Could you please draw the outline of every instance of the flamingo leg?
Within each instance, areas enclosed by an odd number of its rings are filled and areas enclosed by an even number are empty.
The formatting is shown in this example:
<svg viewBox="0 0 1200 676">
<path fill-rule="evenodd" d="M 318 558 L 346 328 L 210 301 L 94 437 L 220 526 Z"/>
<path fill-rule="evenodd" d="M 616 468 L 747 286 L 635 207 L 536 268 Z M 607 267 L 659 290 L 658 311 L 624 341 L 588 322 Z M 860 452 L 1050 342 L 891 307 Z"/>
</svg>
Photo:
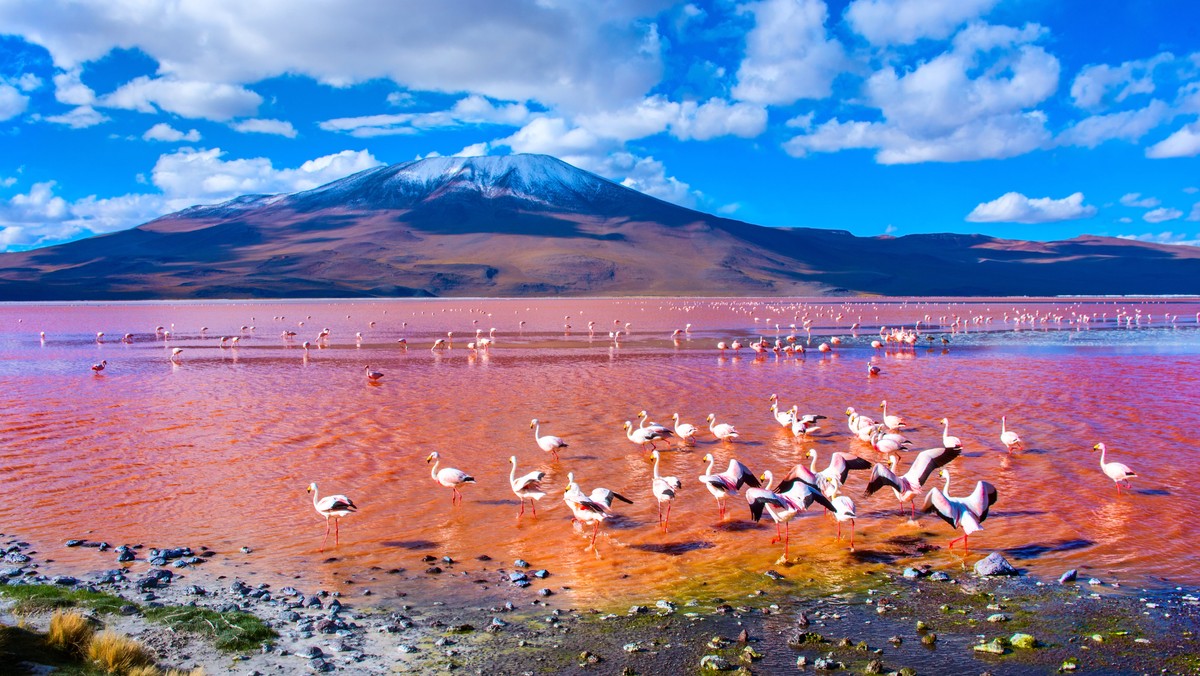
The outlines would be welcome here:
<svg viewBox="0 0 1200 676">
<path fill-rule="evenodd" d="M 523 515 L 525 503 L 524 498 L 520 498 L 520 510 L 518 515 L 518 519 L 519 518 Z"/>
<path fill-rule="evenodd" d="M 667 510 L 665 518 L 663 522 L 663 529 L 665 533 L 668 528 L 670 514 L 672 503 L 669 502 L 667 506 Z"/>
<path fill-rule="evenodd" d="M 537 501 L 532 498 L 530 500 L 530 505 L 532 510 L 532 514 L 536 517 L 536 502 Z"/>
<path fill-rule="evenodd" d="M 340 543 L 339 539 L 340 523 L 340 519 L 334 519 L 335 544 L 335 549 Z"/>
<path fill-rule="evenodd" d="M 327 517 L 327 527 L 325 532 L 325 536 L 322 543 L 320 551 L 323 551 L 326 545 L 329 532 L 329 521 Z"/>
<path fill-rule="evenodd" d="M 598 521 L 593 523 L 593 535 L 591 541 L 591 547 L 594 548 L 596 539 L 598 532 Z"/>
<path fill-rule="evenodd" d="M 855 534 L 855 522 L 853 519 L 850 521 L 851 525 L 851 541 L 850 546 L 852 552 L 854 550 Z"/>
<path fill-rule="evenodd" d="M 790 522 L 785 522 L 784 527 L 784 531 L 785 535 L 784 540 L 785 547 L 784 558 L 786 560 L 789 554 L 790 534 Z"/>
</svg>

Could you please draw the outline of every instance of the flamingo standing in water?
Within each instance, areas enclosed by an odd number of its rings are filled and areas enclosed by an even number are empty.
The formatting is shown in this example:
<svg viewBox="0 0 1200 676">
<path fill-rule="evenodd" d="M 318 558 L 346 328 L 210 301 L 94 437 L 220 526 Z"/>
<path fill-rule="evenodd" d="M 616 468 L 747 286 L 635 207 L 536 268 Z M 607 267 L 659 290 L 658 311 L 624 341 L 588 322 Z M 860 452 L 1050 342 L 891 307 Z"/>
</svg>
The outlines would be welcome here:
<svg viewBox="0 0 1200 676">
<path fill-rule="evenodd" d="M 1015 446 L 1019 450 L 1023 450 L 1022 441 L 1016 432 L 1007 429 L 1006 424 L 1006 416 L 1002 416 L 1002 430 L 1000 435 L 1000 439 L 1010 453 Z"/>
<path fill-rule="evenodd" d="M 439 470 L 438 466 L 440 462 L 439 455 L 435 450 L 427 458 L 427 463 L 432 462 L 431 477 L 441 485 L 452 489 L 452 504 L 461 503 L 462 495 L 458 487 L 467 483 L 475 483 L 475 478 L 460 470 L 448 467 Z"/>
<path fill-rule="evenodd" d="M 987 518 L 989 509 L 997 500 L 997 492 L 994 486 L 988 482 L 982 481 L 977 482 L 976 487 L 968 497 L 954 497 L 949 495 L 950 472 L 944 468 L 939 475 L 945 479 L 945 487 L 941 489 L 934 487 L 925 497 L 923 511 L 934 512 L 954 528 L 962 528 L 964 535 L 950 541 L 947 548 L 952 548 L 955 542 L 962 540 L 965 553 L 969 553 L 969 535 L 983 529 L 981 524 Z"/>
<path fill-rule="evenodd" d="M 922 494 L 922 486 L 933 472 L 958 457 L 962 452 L 961 448 L 932 448 L 920 452 L 907 472 L 902 475 L 895 474 L 898 459 L 894 455 L 889 458 L 887 465 L 875 464 L 865 494 L 869 496 L 886 486 L 890 486 L 901 505 L 901 515 L 905 501 L 910 503 L 910 516 L 915 520 L 915 498 Z"/>
<path fill-rule="evenodd" d="M 594 549 L 599 524 L 613 514 L 611 507 L 614 498 L 629 504 L 633 504 L 631 500 L 606 488 L 595 488 L 590 495 L 583 493 L 574 479 L 573 473 L 568 473 L 568 484 L 564 492 L 564 500 L 574 515 L 573 521 L 593 524 L 593 533 L 589 549 Z"/>
<path fill-rule="evenodd" d="M 568 444 L 561 438 L 553 435 L 540 436 L 540 424 L 538 419 L 533 419 L 530 424 L 530 428 L 534 429 L 536 443 L 543 451 L 551 453 L 555 461 L 560 460 L 556 449 L 563 448 L 567 448 Z"/>
<path fill-rule="evenodd" d="M 658 502 L 659 523 L 665 533 L 668 528 L 669 519 L 672 503 L 678 492 L 682 487 L 682 482 L 675 476 L 660 476 L 659 471 L 660 454 L 658 450 L 654 450 L 651 455 L 654 461 L 652 487 L 652 491 Z M 664 502 L 666 506 L 666 513 L 664 518 L 663 509 Z"/>
<path fill-rule="evenodd" d="M 341 518 L 357 511 L 357 507 L 350 498 L 340 494 L 327 496 L 323 498 L 318 498 L 317 484 L 313 481 L 308 487 L 307 491 L 312 493 L 314 509 L 326 519 L 327 526 L 321 549 L 322 551 L 327 543 L 329 531 L 329 520 L 332 516 L 334 521 L 335 547 L 339 544 L 339 530 L 338 526 Z"/>
<path fill-rule="evenodd" d="M 854 552 L 856 507 L 853 501 L 850 497 L 842 495 L 837 495 L 830 500 L 835 508 L 833 514 L 838 524 L 838 532 L 837 536 L 838 540 L 842 540 L 842 523 L 846 521 L 850 522 L 851 533 L 850 546 L 850 551 Z"/>
<path fill-rule="evenodd" d="M 90 369 L 96 374 L 99 375 L 106 368 L 107 362 L 106 360 L 102 360 L 101 362 L 93 364 Z"/>
<path fill-rule="evenodd" d="M 536 516 L 536 501 L 545 496 L 540 483 L 546 475 L 540 471 L 533 471 L 517 478 L 516 473 L 517 461 L 515 456 L 510 456 L 511 467 L 510 472 L 510 485 L 513 492 L 522 501 L 518 518 L 523 515 L 525 500 L 528 499 L 534 516 Z"/>
<path fill-rule="evenodd" d="M 716 420 L 715 413 L 711 413 L 705 418 L 709 424 L 709 429 L 716 438 L 722 441 L 728 442 L 740 437 L 733 425 L 726 423 L 716 424 Z"/>
<path fill-rule="evenodd" d="M 698 431 L 696 427 L 688 423 L 681 423 L 679 419 L 679 415 L 676 411 L 672 417 L 674 424 L 674 434 L 678 437 L 685 443 L 691 445 L 695 444 L 695 435 Z"/>
<path fill-rule="evenodd" d="M 761 518 L 764 508 L 771 517 L 777 526 L 776 537 L 771 540 L 771 545 L 783 540 L 785 546 L 782 560 L 786 560 L 789 554 L 790 532 L 790 521 L 801 512 L 805 511 L 815 502 L 823 506 L 830 511 L 836 511 L 834 505 L 827 499 L 810 483 L 796 479 L 785 479 L 776 489 L 772 490 L 773 474 L 767 469 L 760 478 L 763 483 L 761 487 L 748 488 L 745 496 L 750 508 L 752 519 L 757 523 Z M 784 527 L 780 533 L 780 523 Z"/>
<path fill-rule="evenodd" d="M 1120 495 L 1122 483 L 1123 481 L 1128 491 L 1130 487 L 1128 479 L 1137 476 L 1127 465 L 1117 462 L 1105 462 L 1106 446 L 1104 443 L 1097 443 L 1092 449 L 1101 451 L 1100 462 L 1100 466 L 1105 475 L 1112 479 L 1116 485 L 1118 495 Z"/>
<path fill-rule="evenodd" d="M 730 459 L 728 468 L 724 473 L 714 474 L 713 469 L 715 462 L 715 457 L 711 453 L 705 455 L 701 462 L 707 463 L 706 474 L 698 477 L 717 501 L 720 519 L 724 519 L 726 511 L 726 500 L 731 496 L 735 496 L 743 484 L 756 488 L 760 487 L 759 481 L 747 467 L 735 459 Z"/>
<path fill-rule="evenodd" d="M 627 438 L 632 442 L 640 445 L 644 451 L 647 444 L 651 445 L 651 449 L 655 448 L 655 442 L 663 437 L 650 428 L 634 428 L 631 421 L 625 421 L 624 426 Z"/>
<path fill-rule="evenodd" d="M 371 383 L 378 383 L 383 377 L 385 375 L 381 372 L 372 370 L 369 364 L 364 368 L 367 379 Z"/>
<path fill-rule="evenodd" d="M 944 425 L 943 438 L 943 446 L 946 448 L 952 448 L 961 447 L 961 441 L 958 437 L 949 435 L 948 432 L 948 418 L 944 418 L 939 422 Z"/>
</svg>

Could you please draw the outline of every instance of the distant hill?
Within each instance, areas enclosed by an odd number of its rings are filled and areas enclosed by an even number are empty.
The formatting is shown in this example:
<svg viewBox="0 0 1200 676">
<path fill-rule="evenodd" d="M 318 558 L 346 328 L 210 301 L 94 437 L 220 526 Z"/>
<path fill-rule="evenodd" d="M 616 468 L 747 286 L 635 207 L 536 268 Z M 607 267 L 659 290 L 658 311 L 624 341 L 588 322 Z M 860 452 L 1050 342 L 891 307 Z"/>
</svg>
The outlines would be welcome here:
<svg viewBox="0 0 1200 676">
<path fill-rule="evenodd" d="M 132 229 L 32 251 L 0 254 L 0 300 L 69 300 L 427 296 L 636 295 L 816 295 L 839 294 L 942 295 L 1200 294 L 1200 247 L 1160 245 L 1090 236 L 1055 242 L 1028 242 L 973 235 L 921 235 L 862 238 L 843 231 L 805 228 L 769 228 L 709 215 L 658 200 L 547 156 L 515 155 L 498 157 L 432 158 L 367 170 L 309 191 L 286 195 L 248 195 L 218 205 L 191 207 Z"/>
</svg>

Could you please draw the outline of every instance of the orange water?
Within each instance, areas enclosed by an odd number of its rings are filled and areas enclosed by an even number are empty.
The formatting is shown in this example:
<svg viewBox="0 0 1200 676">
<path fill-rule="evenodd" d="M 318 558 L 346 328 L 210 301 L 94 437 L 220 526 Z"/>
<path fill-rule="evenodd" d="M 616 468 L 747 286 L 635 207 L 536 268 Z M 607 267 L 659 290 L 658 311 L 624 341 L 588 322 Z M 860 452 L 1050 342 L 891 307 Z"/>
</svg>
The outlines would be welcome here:
<svg viewBox="0 0 1200 676">
<path fill-rule="evenodd" d="M 813 301 L 809 300 L 464 300 L 0 305 L 0 531 L 31 541 L 62 567 L 83 572 L 115 567 L 115 555 L 61 547 L 69 537 L 158 546 L 208 546 L 221 553 L 204 570 L 326 587 L 352 576 L 379 590 L 419 594 L 425 553 L 468 561 L 486 553 L 502 566 L 521 556 L 587 601 L 622 600 L 682 582 L 774 567 L 781 548 L 767 544 L 774 526 L 752 523 L 740 497 L 722 524 L 710 494 L 697 481 L 705 452 L 780 474 L 815 447 L 823 464 L 834 450 L 881 458 L 848 434 L 842 413 L 848 405 L 877 416 L 880 400 L 909 421 L 915 450 L 939 445 L 944 415 L 967 451 L 951 465 L 953 494 L 967 494 L 978 479 L 992 481 L 1001 497 L 965 563 L 997 549 L 1034 574 L 1053 576 L 1072 566 L 1108 579 L 1195 585 L 1200 579 L 1190 535 L 1200 531 L 1200 508 L 1191 471 L 1200 421 L 1200 341 L 1194 300 Z M 846 489 L 858 504 L 857 553 L 836 540 L 833 520 L 816 512 L 792 522 L 793 574 L 830 577 L 902 551 L 896 542 L 943 544 L 957 534 L 931 515 L 909 524 L 889 490 L 864 499 L 865 474 L 857 474 Z M 643 408 L 668 425 L 673 412 L 701 428 L 708 412 L 736 426 L 742 437 L 728 445 L 703 434 L 695 448 L 664 453 L 661 471 L 684 480 L 668 533 L 659 532 L 648 456 L 626 439 L 621 425 Z M 560 498 L 569 470 L 586 491 L 603 485 L 635 500 L 602 528 L 595 553 Z M 342 521 L 340 546 L 319 551 L 325 527 L 304 490 L 310 481 L 353 498 L 361 512 Z M 716 342 L 794 335 L 805 344 L 804 317 L 812 320 L 811 350 L 802 358 L 716 351 Z M 508 485 L 509 455 L 517 455 L 520 472 L 542 469 L 548 489 L 535 517 L 521 517 Z M 810 442 L 796 441 L 767 411 L 772 392 L 786 405 L 829 416 Z M 430 477 L 426 456 L 436 449 L 447 463 L 477 477 L 460 507 Z M 937 340 L 906 350 L 872 350 L 879 325 L 912 327 L 918 321 Z M 1139 473 L 1132 494 L 1118 497 L 1091 447 L 1100 441 Z M 536 446 L 528 423 L 535 417 L 570 444 L 556 463 Z M 1008 455 L 998 441 L 1000 415 L 1024 438 L 1027 450 Z M 495 326 L 495 343 L 488 353 L 472 352 L 465 344 Z M 957 568 L 963 556 L 940 549 L 920 560 Z M 836 334 L 844 343 L 825 355 L 812 348 Z M 453 348 L 432 353 L 429 345 L 453 330 Z M 1017 329 L 1003 314 L 1045 317 Z M 386 374 L 378 386 L 366 383 L 366 364 Z M 607 333 L 628 323 L 630 333 L 614 345 Z M 329 347 L 316 347 L 318 331 L 330 328 Z M 1113 329 L 1118 311 L 1139 321 Z M 880 377 L 866 377 L 868 359 L 883 367 Z M 219 347 L 220 337 L 240 336 L 239 347 Z M 405 568 L 406 575 L 386 577 L 374 569 Z M 88 367 L 103 358 L 109 367 L 98 377 Z M 175 364 L 167 358 L 174 347 L 185 348 Z M 157 325 L 173 332 L 168 341 L 154 333 Z M 693 324 L 676 342 L 669 334 Z"/>
</svg>

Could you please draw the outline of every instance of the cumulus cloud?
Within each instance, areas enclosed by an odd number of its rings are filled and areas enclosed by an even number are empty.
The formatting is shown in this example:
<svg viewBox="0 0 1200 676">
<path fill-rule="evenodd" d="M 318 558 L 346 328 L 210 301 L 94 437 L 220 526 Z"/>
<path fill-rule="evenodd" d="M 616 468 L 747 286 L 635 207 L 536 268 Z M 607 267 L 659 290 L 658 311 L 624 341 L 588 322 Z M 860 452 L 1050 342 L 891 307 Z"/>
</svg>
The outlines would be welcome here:
<svg viewBox="0 0 1200 676">
<path fill-rule="evenodd" d="M 946 39 L 961 25 L 984 14 L 997 4 L 998 0 L 855 0 L 846 11 L 846 18 L 853 29 L 874 45 L 905 45 L 912 44 L 923 38 Z"/>
<path fill-rule="evenodd" d="M 667 131 L 680 140 L 706 140 L 721 136 L 731 135 L 747 138 L 759 135 L 766 128 L 767 116 L 766 109 L 758 105 L 741 102 L 731 104 L 718 98 L 713 98 L 701 104 L 694 101 L 672 102 L 662 96 L 654 96 L 643 100 L 636 105 L 623 109 L 581 116 L 576 119 L 576 123 L 598 138 L 626 141 L 642 138 Z"/>
<path fill-rule="evenodd" d="M 43 119 L 49 122 L 66 126 L 75 129 L 87 128 L 101 124 L 110 120 L 107 116 L 88 105 L 82 105 L 60 115 L 47 116 Z"/>
<path fill-rule="evenodd" d="M 260 95 L 241 86 L 223 83 L 140 76 L 124 84 L 111 93 L 100 98 L 99 105 L 148 113 L 160 110 L 186 117 L 222 121 L 255 113 L 263 100 Z"/>
<path fill-rule="evenodd" d="M 1061 199 L 1045 198 L 1030 198 L 1018 192 L 1009 192 L 992 201 L 978 204 L 966 217 L 967 221 L 976 223 L 1005 222 L 1032 224 L 1049 223 L 1087 218 L 1096 215 L 1096 207 L 1083 204 L 1084 196 L 1080 191 Z"/>
<path fill-rule="evenodd" d="M 1089 116 L 1075 123 L 1062 132 L 1056 139 L 1060 145 L 1071 145 L 1092 148 L 1108 140 L 1119 139 L 1129 141 L 1137 141 L 1147 133 L 1173 116 L 1170 107 L 1163 101 L 1156 99 L 1143 108 L 1113 113 Z"/>
<path fill-rule="evenodd" d="M 1177 209 L 1164 207 L 1160 207 L 1152 210 L 1146 213 L 1142 217 L 1144 221 L 1155 224 L 1178 219 L 1183 216 L 1183 212 Z"/>
<path fill-rule="evenodd" d="M 1138 235 L 1130 234 L 1117 235 L 1118 238 L 1139 241 L 1163 244 L 1200 246 L 1200 236 L 1195 235 L 1189 236 L 1183 233 L 1176 233 L 1168 231 L 1157 233 L 1146 233 Z"/>
<path fill-rule="evenodd" d="M 1119 201 L 1124 206 L 1139 208 L 1152 208 L 1160 206 L 1161 203 L 1159 199 L 1152 197 L 1144 197 L 1139 193 L 1128 193 L 1122 196 Z"/>
<path fill-rule="evenodd" d="M 827 8 L 823 0 L 764 0 L 746 5 L 744 9 L 755 16 L 755 27 L 746 35 L 746 51 L 737 73 L 737 83 L 731 91 L 735 99 L 766 105 L 786 105 L 801 99 L 822 99 L 830 96 L 833 79 L 848 66 L 843 46 L 835 39 L 829 37 L 826 30 Z"/>
<path fill-rule="evenodd" d="M 177 3 L 168 11 L 149 11 L 130 1 L 74 4 L 68 17 L 56 3 L 0 3 L 0 26 L 48 49 L 56 66 L 66 71 L 96 60 L 118 47 L 139 50 L 158 62 L 158 73 L 165 81 L 246 84 L 285 74 L 307 76 L 334 86 L 347 86 L 375 79 L 388 79 L 414 91 L 475 92 L 498 100 L 537 100 L 575 111 L 641 98 L 661 79 L 661 43 L 652 19 L 669 4 L 664 0 L 613 0 L 601 3 L 545 1 L 430 3 L 407 0 L 379 3 L 345 3 L 334 0 L 310 0 L 299 10 L 294 2 L 271 0 L 247 3 L 236 0 L 215 0 L 205 3 Z M 234 112 L 218 108 L 224 119 L 252 114 L 242 105 Z M 214 116 L 214 110 L 197 111 L 196 117 Z"/>
<path fill-rule="evenodd" d="M 1112 66 L 1105 64 L 1093 65 L 1083 68 L 1073 81 L 1070 92 L 1074 103 L 1077 107 L 1091 110 L 1122 102 L 1132 95 L 1153 93 L 1155 89 L 1153 74 L 1156 67 L 1174 61 L 1175 56 L 1167 51 L 1149 59 L 1128 61 L 1116 66 Z"/>
<path fill-rule="evenodd" d="M 283 136 L 287 138 L 295 138 L 298 134 L 291 122 L 272 119 L 248 119 L 230 125 L 236 131 L 244 133 L 257 133 Z"/>
<path fill-rule="evenodd" d="M 413 134 L 423 130 L 468 125 L 496 124 L 514 126 L 521 124 L 530 117 L 530 110 L 522 103 L 495 104 L 481 96 L 471 95 L 459 100 L 449 110 L 420 113 L 386 114 L 331 119 L 320 122 L 319 127 L 326 131 L 346 133 L 358 137 L 368 137 Z"/>
<path fill-rule="evenodd" d="M 868 77 L 864 87 L 868 104 L 880 110 L 883 120 L 860 121 L 832 119 L 784 143 L 785 150 L 794 156 L 853 148 L 877 149 L 876 161 L 886 164 L 939 161 L 947 162 L 1010 157 L 1029 152 L 1049 142 L 1045 113 L 1034 108 L 1056 91 L 1060 67 L 1058 60 L 1033 42 L 1042 37 L 1044 28 L 1032 24 L 1019 28 L 972 23 L 955 36 L 951 49 L 904 73 L 888 65 Z"/>
<path fill-rule="evenodd" d="M 1193 206 L 1189 215 L 1186 220 L 1193 222 L 1200 221 L 1200 202 L 1196 202 Z"/>
<path fill-rule="evenodd" d="M 1173 133 L 1165 139 L 1149 147 L 1145 152 L 1146 157 L 1154 159 L 1185 157 L 1192 157 L 1200 154 L 1200 122 L 1194 122 L 1185 126 Z"/>
<path fill-rule="evenodd" d="M 89 87 L 83 84 L 81 80 L 82 68 L 78 67 L 53 75 L 53 80 L 55 87 L 55 97 L 58 102 L 74 106 L 89 106 L 94 104 L 96 99 L 95 92 Z"/>
<path fill-rule="evenodd" d="M 23 94 L 14 86 L 0 82 L 0 121 L 11 119 L 23 113 L 26 109 L 29 102 L 29 98 Z"/>
<path fill-rule="evenodd" d="M 469 145 L 465 147 L 456 153 L 453 154 L 454 157 L 475 157 L 487 155 L 490 145 L 486 142 L 482 142 Z"/>
<path fill-rule="evenodd" d="M 169 210 L 173 211 L 197 204 L 216 203 L 247 194 L 268 194 L 308 190 L 353 173 L 383 164 L 367 151 L 345 151 L 307 161 L 295 169 L 276 169 L 269 158 L 223 159 L 224 153 L 220 148 L 206 149 L 183 148 L 178 151 L 160 156 L 151 174 L 151 182 L 162 191 Z"/>
<path fill-rule="evenodd" d="M 29 92 L 37 90 L 42 86 L 43 82 L 41 78 L 31 73 L 25 73 L 10 82 L 23 92 Z"/>
<path fill-rule="evenodd" d="M 172 127 L 172 126 L 166 123 L 158 123 L 153 126 L 142 135 L 143 140 L 153 141 L 174 142 L 188 141 L 189 142 L 196 142 L 200 140 L 200 134 L 197 129 L 192 129 L 185 133 Z"/>
<path fill-rule="evenodd" d="M 71 202 L 55 194 L 56 183 L 52 182 L 35 183 L 28 192 L 0 202 L 0 250 L 16 250 L 57 243 L 91 235 L 125 229 L 192 205 L 218 202 L 249 193 L 273 193 L 305 190 L 380 164 L 368 151 L 344 151 L 312 159 L 295 168 L 275 168 L 267 158 L 224 159 L 221 149 L 183 149 L 159 157 L 150 179 L 160 193 L 130 194 L 108 198 L 89 196 Z"/>
</svg>

